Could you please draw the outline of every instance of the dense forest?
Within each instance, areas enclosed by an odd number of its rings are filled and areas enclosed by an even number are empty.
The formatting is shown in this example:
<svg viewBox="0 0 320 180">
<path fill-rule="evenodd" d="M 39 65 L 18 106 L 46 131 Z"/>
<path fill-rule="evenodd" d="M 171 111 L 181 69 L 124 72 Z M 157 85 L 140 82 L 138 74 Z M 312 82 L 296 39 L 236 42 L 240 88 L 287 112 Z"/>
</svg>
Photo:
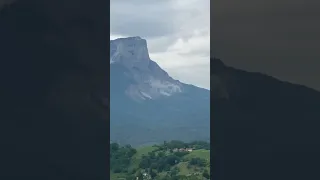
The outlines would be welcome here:
<svg viewBox="0 0 320 180">
<path fill-rule="evenodd" d="M 144 180 L 197 180 L 210 179 L 210 145 L 208 142 L 200 141 L 195 141 L 190 143 L 186 143 L 181 141 L 170 141 L 159 145 L 147 146 L 136 149 L 129 145 L 121 146 L 116 143 L 111 143 L 110 148 L 110 166 L 111 180 L 137 180 L 135 179 Z"/>
</svg>

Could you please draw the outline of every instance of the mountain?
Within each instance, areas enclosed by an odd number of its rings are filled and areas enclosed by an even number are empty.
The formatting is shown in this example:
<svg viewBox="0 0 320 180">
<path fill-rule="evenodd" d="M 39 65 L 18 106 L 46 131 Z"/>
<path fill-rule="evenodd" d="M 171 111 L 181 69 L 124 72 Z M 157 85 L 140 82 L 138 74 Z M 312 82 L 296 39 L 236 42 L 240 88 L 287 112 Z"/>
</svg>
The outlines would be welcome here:
<svg viewBox="0 0 320 180">
<path fill-rule="evenodd" d="M 268 179 L 319 179 L 318 171 L 314 169 L 320 160 L 320 130 L 320 92 L 304 86 L 288 83 L 260 73 L 247 72 L 226 66 L 222 61 L 216 58 L 211 58 L 211 81 L 213 94 L 211 103 L 212 109 L 213 129 L 211 129 L 214 135 L 214 144 L 216 148 L 216 153 L 214 167 L 214 179 L 257 179 L 261 180 Z"/>
<path fill-rule="evenodd" d="M 162 142 L 165 140 L 181 140 L 185 141 L 196 140 L 208 140 L 210 136 L 210 92 L 209 90 L 186 84 L 174 79 L 155 62 L 150 59 L 146 40 L 139 37 L 130 37 L 128 38 L 122 38 L 110 41 L 110 96 L 111 110 L 110 136 L 112 141 L 118 142 L 123 144 L 128 143 L 132 145 L 139 145 Z"/>
</svg>

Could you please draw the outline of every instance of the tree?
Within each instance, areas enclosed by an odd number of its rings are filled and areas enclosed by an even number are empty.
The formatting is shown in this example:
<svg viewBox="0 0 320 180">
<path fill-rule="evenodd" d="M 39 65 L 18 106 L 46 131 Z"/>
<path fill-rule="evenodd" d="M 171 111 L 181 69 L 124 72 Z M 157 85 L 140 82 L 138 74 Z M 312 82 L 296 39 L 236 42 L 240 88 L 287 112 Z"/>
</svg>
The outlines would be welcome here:
<svg viewBox="0 0 320 180">
<path fill-rule="evenodd" d="M 198 158 L 192 158 L 189 163 L 191 165 L 199 166 L 202 167 L 206 165 L 206 161 L 203 159 L 196 157 Z"/>
<path fill-rule="evenodd" d="M 180 158 L 178 156 L 172 155 L 168 155 L 170 156 L 167 156 L 166 162 L 170 165 L 172 166 L 179 162 L 180 162 Z"/>
<path fill-rule="evenodd" d="M 125 147 L 120 147 L 119 144 L 115 143 L 111 143 L 113 144 L 110 144 L 110 169 L 117 173 L 123 172 L 126 173 L 128 172 L 128 168 L 130 164 L 132 156 L 136 153 L 136 150 L 130 146 L 129 145 L 123 146 Z"/>
<path fill-rule="evenodd" d="M 170 171 L 170 165 L 169 164 L 165 164 L 164 169 L 164 171 Z"/>
<path fill-rule="evenodd" d="M 202 175 L 204 177 L 207 179 L 210 179 L 210 176 L 208 171 L 206 170 L 208 169 L 205 169 Z"/>
<path fill-rule="evenodd" d="M 155 152 L 148 152 L 148 155 L 150 159 L 155 159 L 156 155 L 155 156 Z"/>
<path fill-rule="evenodd" d="M 110 146 L 111 152 L 117 151 L 119 148 L 119 144 L 115 143 L 111 143 Z"/>
<path fill-rule="evenodd" d="M 189 176 L 188 179 L 191 180 L 200 180 L 197 176 L 191 175 L 193 176 Z"/>
<path fill-rule="evenodd" d="M 178 178 L 180 180 L 188 180 L 188 177 L 184 175 L 179 175 Z"/>
<path fill-rule="evenodd" d="M 175 167 L 171 170 L 170 175 L 172 176 L 170 177 L 177 176 L 179 172 L 179 168 Z"/>
<path fill-rule="evenodd" d="M 129 172 L 129 174 L 134 174 L 138 171 L 137 170 L 136 168 L 132 168 Z"/>
<path fill-rule="evenodd" d="M 186 146 L 186 144 L 184 142 L 176 140 L 174 140 L 172 141 L 168 143 L 167 142 L 167 146 L 169 149 L 180 148 L 185 148 Z"/>
<path fill-rule="evenodd" d="M 126 178 L 126 180 L 136 180 L 136 177 L 135 176 L 131 174 L 132 175 L 128 175 Z"/>
<path fill-rule="evenodd" d="M 150 175 L 153 180 L 157 175 L 151 168 L 150 173 Z"/>
<path fill-rule="evenodd" d="M 143 157 L 139 165 L 140 168 L 145 169 L 150 167 L 150 161 L 148 157 L 144 156 Z"/>
<path fill-rule="evenodd" d="M 143 174 L 139 171 L 136 175 L 136 177 L 140 178 L 139 179 L 139 180 L 143 180 Z"/>
<path fill-rule="evenodd" d="M 161 158 L 165 156 L 165 153 L 161 151 L 162 152 L 160 152 L 156 155 L 159 155 L 157 156 Z"/>
<path fill-rule="evenodd" d="M 122 171 L 121 167 L 115 167 L 113 170 L 114 173 L 121 173 Z"/>
<path fill-rule="evenodd" d="M 151 169 L 158 169 L 158 166 L 160 166 L 156 163 L 151 163 L 150 168 Z"/>
<path fill-rule="evenodd" d="M 185 151 L 183 152 L 176 152 L 173 154 L 179 157 L 182 157 L 190 153 Z"/>
</svg>

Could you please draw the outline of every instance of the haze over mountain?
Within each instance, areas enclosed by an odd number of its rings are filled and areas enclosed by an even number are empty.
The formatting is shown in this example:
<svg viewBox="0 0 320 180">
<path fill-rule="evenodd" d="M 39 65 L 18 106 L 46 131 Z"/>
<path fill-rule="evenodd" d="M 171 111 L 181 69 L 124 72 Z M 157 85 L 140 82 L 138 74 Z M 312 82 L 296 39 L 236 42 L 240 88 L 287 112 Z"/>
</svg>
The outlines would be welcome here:
<svg viewBox="0 0 320 180">
<path fill-rule="evenodd" d="M 110 136 L 111 140 L 124 144 L 138 145 L 161 142 L 165 140 L 181 140 L 185 141 L 196 140 L 209 140 L 210 134 L 210 94 L 209 90 L 186 84 L 174 79 L 155 62 L 150 60 L 146 40 L 139 37 L 130 37 L 126 38 L 121 38 L 110 41 L 110 95 L 111 111 Z"/>
<path fill-rule="evenodd" d="M 228 179 L 232 180 L 238 178 L 250 180 L 289 179 L 319 179 L 319 175 L 317 169 L 312 169 L 320 160 L 320 144 L 319 140 L 320 136 L 320 92 L 307 87 L 278 80 L 272 77 L 259 73 L 252 73 L 232 68 L 227 66 L 219 59 L 213 58 L 211 61 L 211 82 L 213 94 L 211 103 L 212 109 L 211 117 L 212 117 L 214 139 L 213 140 L 216 151 L 213 179 Z"/>
</svg>

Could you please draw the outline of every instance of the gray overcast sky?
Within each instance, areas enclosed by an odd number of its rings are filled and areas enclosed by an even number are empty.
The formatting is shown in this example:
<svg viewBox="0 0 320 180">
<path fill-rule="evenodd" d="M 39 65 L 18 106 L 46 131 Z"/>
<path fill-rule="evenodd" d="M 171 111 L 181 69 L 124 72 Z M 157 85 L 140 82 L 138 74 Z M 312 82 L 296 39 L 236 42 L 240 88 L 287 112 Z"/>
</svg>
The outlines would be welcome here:
<svg viewBox="0 0 320 180">
<path fill-rule="evenodd" d="M 262 72 L 284 80 L 308 86 L 320 90 L 320 73 L 319 69 L 320 65 L 320 38 L 319 34 L 320 30 L 320 13 L 319 9 L 320 5 L 320 0 L 228 0 L 212 1 L 211 7 L 213 28 L 211 32 L 211 49 L 214 54 L 227 64 L 239 68 L 252 71 Z"/>
<path fill-rule="evenodd" d="M 174 78 L 186 83 L 192 84 L 209 89 L 210 87 L 210 0 L 111 0 L 110 5 L 110 11 L 111 15 L 110 24 L 110 38 L 113 39 L 120 37 L 139 36 L 147 40 L 151 59 L 155 61 Z"/>
</svg>

